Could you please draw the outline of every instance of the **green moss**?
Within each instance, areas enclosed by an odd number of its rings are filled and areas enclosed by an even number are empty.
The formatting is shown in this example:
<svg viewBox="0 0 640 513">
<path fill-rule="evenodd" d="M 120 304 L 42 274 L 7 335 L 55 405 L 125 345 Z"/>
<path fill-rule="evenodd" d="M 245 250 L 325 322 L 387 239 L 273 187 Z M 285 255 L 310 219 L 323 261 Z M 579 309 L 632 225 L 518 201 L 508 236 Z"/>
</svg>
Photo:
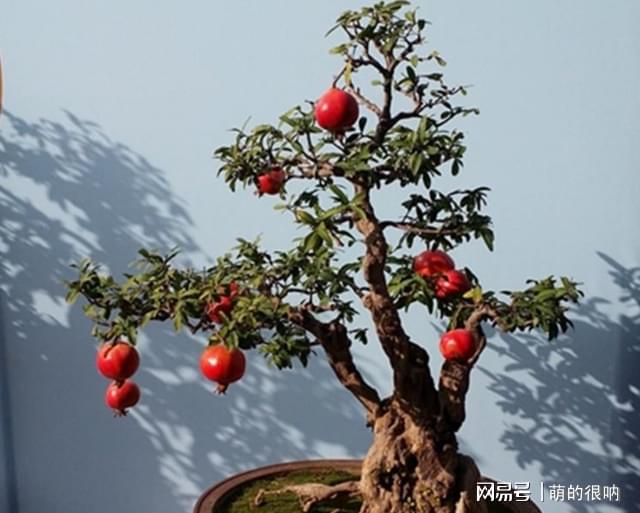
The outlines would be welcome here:
<svg viewBox="0 0 640 513">
<path fill-rule="evenodd" d="M 235 491 L 225 498 L 219 509 L 214 513 L 300 513 L 301 509 L 296 495 L 292 493 L 286 493 L 279 495 L 267 496 L 263 505 L 255 508 L 252 504 L 256 495 L 261 489 L 268 490 L 277 490 L 289 485 L 312 483 L 319 483 L 331 485 L 354 479 L 353 474 L 342 471 L 327 470 L 322 471 L 298 471 L 279 476 L 257 480 Z M 358 513 L 361 505 L 359 501 L 354 500 L 347 504 L 327 503 L 314 509 L 314 513 L 329 513 L 339 506 L 344 513 Z M 510 509 L 498 502 L 487 502 L 489 513 L 511 513 Z"/>
<path fill-rule="evenodd" d="M 341 471 L 325 470 L 327 471 L 300 471 L 292 472 L 282 476 L 266 478 L 252 482 L 227 496 L 216 513 L 300 513 L 301 509 L 296 495 L 292 493 L 286 493 L 279 495 L 267 496 L 263 505 L 256 508 L 251 504 L 259 490 L 277 490 L 289 485 L 311 483 L 319 483 L 331 485 L 354 479 L 353 474 Z M 313 512 L 322 513 L 329 513 L 339 505 L 345 513 L 358 513 L 361 503 L 355 500 L 347 504 L 327 503 L 317 507 Z"/>
</svg>

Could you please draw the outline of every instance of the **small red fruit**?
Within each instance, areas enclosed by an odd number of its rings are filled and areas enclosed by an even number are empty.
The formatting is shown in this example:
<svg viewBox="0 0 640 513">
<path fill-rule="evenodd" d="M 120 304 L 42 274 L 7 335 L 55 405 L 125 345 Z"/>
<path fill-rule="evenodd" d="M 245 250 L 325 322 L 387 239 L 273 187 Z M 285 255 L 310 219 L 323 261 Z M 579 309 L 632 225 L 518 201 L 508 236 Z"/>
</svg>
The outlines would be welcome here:
<svg viewBox="0 0 640 513">
<path fill-rule="evenodd" d="M 469 330 L 463 329 L 454 329 L 442 335 L 439 344 L 439 348 L 442 355 L 446 360 L 467 360 L 473 356 L 475 349 L 475 341 L 473 333 Z"/>
<path fill-rule="evenodd" d="M 112 382 L 107 388 L 105 396 L 105 401 L 106 405 L 114 410 L 115 416 L 123 416 L 127 413 L 126 409 L 134 406 L 138 403 L 141 394 L 138 386 L 132 380 L 126 380 L 123 382 Z"/>
<path fill-rule="evenodd" d="M 233 304 L 231 296 L 222 296 L 217 302 L 209 303 L 206 311 L 207 315 L 211 322 L 219 324 L 222 322 L 221 313 L 228 317 L 230 313 L 233 308 Z"/>
<path fill-rule="evenodd" d="M 443 273 L 454 269 L 455 265 L 453 260 L 445 252 L 438 250 L 426 250 L 415 257 L 413 266 L 416 273 L 423 277 L 428 277 L 439 273 Z"/>
<path fill-rule="evenodd" d="M 233 308 L 233 301 L 238 296 L 239 288 L 236 282 L 232 282 L 226 287 L 221 287 L 220 293 L 222 294 L 217 301 L 208 303 L 206 307 L 206 313 L 211 322 L 218 324 L 222 322 L 221 313 L 228 317 Z"/>
<path fill-rule="evenodd" d="M 275 168 L 258 176 L 258 194 L 260 195 L 264 194 L 275 195 L 280 193 L 284 184 L 286 177 L 285 172 L 279 168 Z"/>
<path fill-rule="evenodd" d="M 472 287 L 465 273 L 458 270 L 450 270 L 442 273 L 437 279 L 435 285 L 435 296 L 440 299 L 444 299 L 461 294 L 467 291 Z"/>
<path fill-rule="evenodd" d="M 359 114 L 359 107 L 355 98 L 350 94 L 338 88 L 332 87 L 323 94 L 317 101 L 315 107 L 315 119 L 319 126 L 331 132 L 339 133 L 350 127 L 357 121 Z"/>
<path fill-rule="evenodd" d="M 200 358 L 200 368 L 203 375 L 210 380 L 218 383 L 217 392 L 224 393 L 230 384 L 242 378 L 245 371 L 246 362 L 244 354 L 241 350 L 236 348 L 230 349 L 223 344 L 216 344 L 205 349 Z"/>
<path fill-rule="evenodd" d="M 130 377 L 135 373 L 139 366 L 139 356 L 137 351 L 131 344 L 124 342 L 117 342 L 115 343 L 104 343 L 100 348 L 97 355 L 96 362 L 97 367 L 100 373 L 107 378 L 118 381 L 122 381 Z"/>
</svg>

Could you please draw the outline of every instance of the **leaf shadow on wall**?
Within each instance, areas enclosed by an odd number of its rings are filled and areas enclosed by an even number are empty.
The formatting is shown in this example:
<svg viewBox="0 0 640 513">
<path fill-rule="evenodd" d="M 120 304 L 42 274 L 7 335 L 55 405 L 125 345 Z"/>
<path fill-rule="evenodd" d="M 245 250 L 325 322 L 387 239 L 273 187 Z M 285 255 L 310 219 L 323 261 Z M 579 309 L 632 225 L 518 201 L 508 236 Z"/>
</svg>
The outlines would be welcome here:
<svg viewBox="0 0 640 513">
<path fill-rule="evenodd" d="M 627 268 L 609 256 L 599 253 L 600 258 L 606 263 L 611 277 L 620 290 L 617 319 L 606 311 L 610 301 L 594 297 L 585 299 L 573 312 L 575 330 L 557 340 L 550 342 L 532 336 L 494 337 L 491 346 L 506 362 L 503 373 L 495 374 L 482 367 L 477 369 L 489 378 L 491 391 L 499 397 L 497 404 L 512 422 L 507 424 L 500 440 L 508 450 L 514 454 L 520 467 L 539 465 L 545 484 L 580 485 L 616 485 L 620 490 L 620 501 L 589 502 L 584 495 L 581 501 L 568 501 L 566 487 L 564 504 L 577 513 L 599 513 L 605 504 L 628 513 L 640 511 L 640 370 L 640 267 Z M 538 486 L 532 482 L 533 497 L 539 496 Z M 526 373 L 527 379 L 520 379 L 513 373 Z"/>
<path fill-rule="evenodd" d="M 174 333 L 167 325 L 154 325 L 141 336 L 142 365 L 135 378 L 144 391 L 141 403 L 126 419 L 113 419 L 102 403 L 107 382 L 94 371 L 95 343 L 89 336 L 90 326 L 78 305 L 69 310 L 64 304 L 62 280 L 74 277 L 69 264 L 88 255 L 120 276 L 142 245 L 164 251 L 179 245 L 188 255 L 200 250 L 188 232 L 192 221 L 160 170 L 127 146 L 109 138 L 101 127 L 66 112 L 61 120 L 28 121 L 3 111 L 0 127 L 0 305 L 3 323 L 0 332 L 0 374 L 9 404 L 1 415 L 11 438 L 19 513 L 44 510 L 74 512 L 149 511 L 164 512 L 189 511 L 198 495 L 214 482 L 240 470 L 267 463 L 325 454 L 361 456 L 370 440 L 359 405 L 339 385 L 320 357 L 305 370 L 271 371 L 252 353 L 246 378 L 223 398 L 213 396 L 213 386 L 200 378 L 196 363 L 205 341 Z"/>
</svg>

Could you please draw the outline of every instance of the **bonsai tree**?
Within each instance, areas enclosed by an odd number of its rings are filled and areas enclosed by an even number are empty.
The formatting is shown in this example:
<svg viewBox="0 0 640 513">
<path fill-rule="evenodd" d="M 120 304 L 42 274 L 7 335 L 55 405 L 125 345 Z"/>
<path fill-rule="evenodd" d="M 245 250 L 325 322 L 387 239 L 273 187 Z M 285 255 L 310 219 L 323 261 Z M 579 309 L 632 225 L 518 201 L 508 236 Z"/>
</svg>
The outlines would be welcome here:
<svg viewBox="0 0 640 513">
<path fill-rule="evenodd" d="M 446 63 L 437 52 L 424 52 L 426 22 L 404 1 L 390 1 L 341 14 L 332 30 L 342 31 L 345 41 L 330 51 L 342 58 L 342 67 L 327 92 L 318 101 L 294 108 L 282 115 L 277 123 L 236 130 L 234 142 L 215 151 L 221 163 L 219 173 L 231 189 L 245 195 L 241 201 L 269 201 L 248 195 L 245 189 L 283 200 L 274 207 L 287 213 L 305 232 L 287 250 L 268 252 L 256 241 L 239 239 L 237 247 L 204 270 L 178 268 L 173 262 L 176 250 L 166 255 L 142 248 L 137 271 L 119 282 L 88 259 L 77 265 L 79 277 L 67 283 L 69 301 L 85 297 L 84 313 L 95 323 L 92 334 L 104 343 L 97 357 L 101 373 L 115 381 L 109 387 L 106 402 L 120 414 L 137 402 L 140 392 L 130 378 L 137 368 L 136 335 L 149 321 L 171 321 L 176 328 L 207 336 L 209 344 L 199 363 L 204 376 L 216 382 L 222 394 L 245 373 L 245 353 L 255 349 L 280 370 L 291 367 L 297 359 L 304 367 L 312 354 L 323 353 L 339 382 L 361 403 L 374 440 L 363 462 L 361 481 L 314 494 L 305 502 L 307 510 L 324 497 L 342 493 L 359 494 L 363 500 L 362 513 L 453 513 L 487 511 L 485 503 L 476 503 L 475 484 L 481 476 L 472 459 L 459 452 L 456 434 L 465 420 L 465 400 L 471 372 L 487 344 L 483 326 L 490 325 L 506 333 L 541 329 L 551 340 L 572 325 L 565 312 L 582 294 L 569 278 L 528 280 L 522 291 L 487 291 L 469 266 L 456 266 L 448 251 L 477 238 L 492 251 L 494 237 L 490 217 L 483 212 L 489 188 L 438 190 L 438 176 L 461 173 L 465 150 L 463 133 L 453 128 L 456 119 L 478 111 L 458 104 L 466 88 L 446 85 L 441 69 Z M 436 383 L 429 364 L 434 340 L 412 340 L 403 327 L 402 313 L 416 304 L 447 325 L 438 347 L 445 358 Z M 366 343 L 371 338 L 383 348 L 393 379 L 393 393 L 385 398 L 361 375 L 351 353 L 352 343 Z M 405 193 L 394 218 L 381 218 L 376 206 L 392 187 Z M 370 316 L 376 332 L 370 333 L 356 321 L 362 314 Z"/>
</svg>

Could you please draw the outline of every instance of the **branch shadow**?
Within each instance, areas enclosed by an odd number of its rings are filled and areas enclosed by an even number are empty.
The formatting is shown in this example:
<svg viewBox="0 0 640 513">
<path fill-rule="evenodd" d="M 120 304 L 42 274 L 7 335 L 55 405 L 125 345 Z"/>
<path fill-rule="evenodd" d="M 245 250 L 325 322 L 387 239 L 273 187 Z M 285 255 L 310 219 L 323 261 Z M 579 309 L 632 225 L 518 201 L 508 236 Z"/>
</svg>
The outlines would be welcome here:
<svg viewBox="0 0 640 513">
<path fill-rule="evenodd" d="M 192 221 L 161 170 L 122 143 L 110 139 L 99 125 L 66 112 L 60 121 L 42 120 L 31 122 L 5 110 L 0 125 L 0 336 L 0 372 L 5 400 L 2 422 L 11 450 L 10 480 L 16 511 L 110 512 L 114 510 L 172 512 L 190 510 L 199 494 L 211 484 L 235 472 L 266 463 L 319 456 L 362 456 L 370 442 L 362 411 L 348 393 L 341 389 L 321 357 L 306 369 L 280 373 L 267 368 L 257 354 L 251 354 L 246 378 L 223 398 L 214 397 L 212 384 L 203 382 L 196 368 L 205 341 L 174 332 L 160 324 L 145 331 L 140 340 L 142 366 L 135 378 L 143 390 L 143 401 L 124 420 L 112 419 L 102 400 L 107 382 L 96 373 L 94 365 L 96 343 L 89 336 L 90 324 L 78 308 L 66 308 L 62 281 L 73 276 L 68 264 L 88 255 L 119 276 L 142 245 L 166 251 L 177 245 L 188 255 L 201 251 L 190 234 Z"/>
<path fill-rule="evenodd" d="M 521 469 L 537 464 L 546 484 L 619 486 L 620 502 L 564 502 L 573 513 L 598 513 L 605 504 L 629 513 L 640 511 L 640 333 L 640 267 L 627 268 L 606 254 L 597 253 L 607 265 L 612 280 L 621 290 L 618 302 L 612 303 L 602 298 L 590 297 L 574 310 L 575 330 L 555 341 L 549 342 L 533 336 L 492 337 L 491 349 L 507 362 L 501 375 L 480 366 L 480 371 L 489 378 L 491 391 L 498 396 L 498 405 L 512 422 L 506 426 L 500 441 L 514 454 Z"/>
</svg>

